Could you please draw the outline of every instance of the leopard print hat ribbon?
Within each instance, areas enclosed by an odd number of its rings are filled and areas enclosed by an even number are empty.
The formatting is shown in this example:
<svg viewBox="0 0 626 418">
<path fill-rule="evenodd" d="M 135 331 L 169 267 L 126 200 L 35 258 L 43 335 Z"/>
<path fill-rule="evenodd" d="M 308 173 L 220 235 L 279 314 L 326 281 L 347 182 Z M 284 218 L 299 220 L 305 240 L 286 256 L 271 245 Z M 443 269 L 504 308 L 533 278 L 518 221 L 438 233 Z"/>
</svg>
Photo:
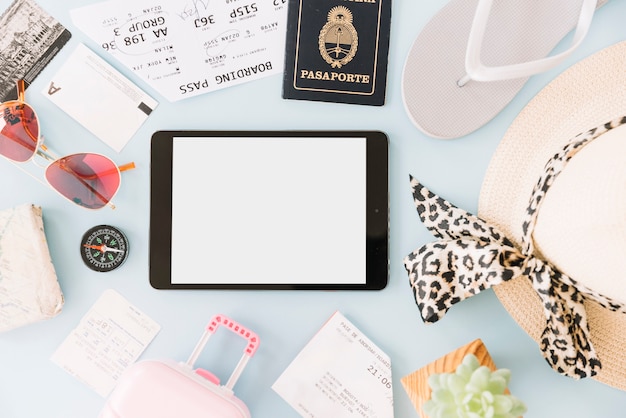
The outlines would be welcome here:
<svg viewBox="0 0 626 418">
<path fill-rule="evenodd" d="M 430 191 L 411 176 L 411 185 L 418 214 L 425 225 L 438 240 L 427 244 L 405 257 L 404 262 L 415 299 L 424 322 L 433 323 L 441 319 L 452 305 L 493 286 L 520 276 L 528 278 L 542 302 L 546 323 L 539 344 L 543 355 L 552 368 L 560 373 L 577 379 L 597 374 L 601 365 L 589 336 L 589 328 L 583 301 L 592 300 L 613 311 L 626 312 L 624 305 L 599 294 L 577 282 L 560 271 L 548 261 L 540 258 L 535 254 L 533 242 L 531 237 L 543 196 L 570 159 L 585 145 L 609 130 L 626 122 L 625 117 L 579 135 L 574 138 L 546 164 L 544 172 L 534 188 L 526 213 L 523 229 L 521 250 L 493 225 L 453 205 Z"/>
</svg>

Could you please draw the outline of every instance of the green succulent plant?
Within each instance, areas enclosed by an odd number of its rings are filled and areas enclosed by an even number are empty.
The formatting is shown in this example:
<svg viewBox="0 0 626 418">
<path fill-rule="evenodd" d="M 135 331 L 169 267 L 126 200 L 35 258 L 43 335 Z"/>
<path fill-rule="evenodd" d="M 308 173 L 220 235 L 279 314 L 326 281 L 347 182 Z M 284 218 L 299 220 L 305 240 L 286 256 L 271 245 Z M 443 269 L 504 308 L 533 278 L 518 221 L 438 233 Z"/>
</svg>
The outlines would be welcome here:
<svg viewBox="0 0 626 418">
<path fill-rule="evenodd" d="M 474 354 L 467 354 L 454 373 L 433 374 L 429 376 L 428 383 L 432 390 L 431 398 L 424 405 L 424 411 L 430 418 L 516 418 L 525 413 L 527 409 L 524 403 L 513 395 L 505 393 L 512 373 L 507 369 L 499 369 L 492 372 L 487 366 L 481 366 Z"/>
</svg>

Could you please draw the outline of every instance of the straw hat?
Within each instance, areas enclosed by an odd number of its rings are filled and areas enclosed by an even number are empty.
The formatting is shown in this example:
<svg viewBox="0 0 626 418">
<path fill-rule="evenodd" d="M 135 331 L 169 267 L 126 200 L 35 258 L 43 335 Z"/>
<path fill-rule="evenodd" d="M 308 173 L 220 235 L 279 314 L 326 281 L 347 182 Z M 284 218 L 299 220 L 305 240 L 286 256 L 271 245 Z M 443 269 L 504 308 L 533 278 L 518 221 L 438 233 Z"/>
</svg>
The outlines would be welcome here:
<svg viewBox="0 0 626 418">
<path fill-rule="evenodd" d="M 480 194 L 478 216 L 500 229 L 516 246 L 521 246 L 522 228 L 529 200 L 547 162 L 576 135 L 626 115 L 626 41 L 607 48 L 579 62 L 558 76 L 531 101 L 513 122 L 495 152 L 487 171 Z M 546 193 L 540 206 L 532 238 L 536 253 L 574 280 L 595 291 L 622 303 L 626 302 L 626 124 L 609 131 L 582 148 L 567 164 Z M 594 379 L 626 391 L 626 314 L 611 311 L 590 300 L 585 305 L 592 343 L 603 366 Z M 505 308 L 525 331 L 539 344 L 546 322 L 539 297 L 527 277 L 517 277 L 493 288 Z"/>
</svg>

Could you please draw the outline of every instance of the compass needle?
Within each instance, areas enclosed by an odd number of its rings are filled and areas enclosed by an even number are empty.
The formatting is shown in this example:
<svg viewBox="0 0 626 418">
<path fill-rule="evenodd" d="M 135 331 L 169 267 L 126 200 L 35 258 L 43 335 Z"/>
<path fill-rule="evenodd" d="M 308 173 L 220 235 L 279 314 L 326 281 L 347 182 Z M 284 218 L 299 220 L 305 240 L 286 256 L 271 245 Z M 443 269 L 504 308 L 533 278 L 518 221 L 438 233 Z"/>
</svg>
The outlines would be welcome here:
<svg viewBox="0 0 626 418">
<path fill-rule="evenodd" d="M 100 272 L 108 272 L 120 266 L 126 260 L 128 253 L 128 241 L 125 235 L 117 228 L 107 225 L 99 225 L 88 230 L 83 236 L 81 243 L 81 256 L 86 265 L 93 270 Z"/>
</svg>

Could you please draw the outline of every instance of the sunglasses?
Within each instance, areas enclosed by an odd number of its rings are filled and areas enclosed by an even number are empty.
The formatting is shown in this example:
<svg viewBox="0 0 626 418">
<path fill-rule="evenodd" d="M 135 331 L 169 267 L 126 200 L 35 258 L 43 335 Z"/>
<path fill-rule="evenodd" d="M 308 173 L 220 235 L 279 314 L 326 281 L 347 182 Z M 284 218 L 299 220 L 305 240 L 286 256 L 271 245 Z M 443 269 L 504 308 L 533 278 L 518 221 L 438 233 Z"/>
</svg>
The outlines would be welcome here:
<svg viewBox="0 0 626 418">
<path fill-rule="evenodd" d="M 80 206 L 89 209 L 100 209 L 107 205 L 114 209 L 115 207 L 111 201 L 119 189 L 121 182 L 121 172 L 136 167 L 133 162 L 118 167 L 111 159 L 103 155 L 92 153 L 78 153 L 59 158 L 55 157 L 49 149 L 43 144 L 43 140 L 39 133 L 39 121 L 33 108 L 24 101 L 25 84 L 23 80 L 17 80 L 18 99 L 14 101 L 8 101 L 0 104 L 1 117 L 0 122 L 0 155 L 16 163 L 22 163 L 32 160 L 35 156 L 39 156 L 50 162 L 45 169 L 45 177 L 49 185 L 67 199 Z"/>
</svg>

